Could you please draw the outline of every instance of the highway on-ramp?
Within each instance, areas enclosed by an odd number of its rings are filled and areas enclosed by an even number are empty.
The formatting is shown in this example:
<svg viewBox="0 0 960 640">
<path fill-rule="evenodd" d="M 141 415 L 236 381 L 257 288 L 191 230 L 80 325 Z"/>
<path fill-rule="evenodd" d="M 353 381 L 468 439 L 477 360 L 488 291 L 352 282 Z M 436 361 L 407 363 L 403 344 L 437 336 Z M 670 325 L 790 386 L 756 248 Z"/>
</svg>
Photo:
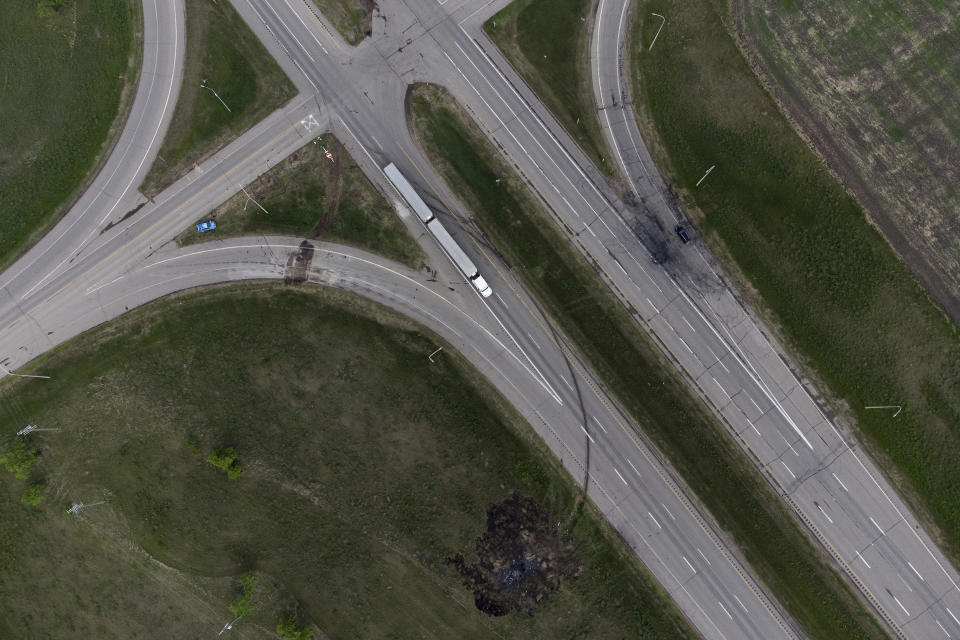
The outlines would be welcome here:
<svg viewBox="0 0 960 640">
<path fill-rule="evenodd" d="M 452 89 L 561 222 L 576 232 L 577 248 L 595 259 L 609 283 L 709 403 L 726 418 L 739 443 L 758 453 L 761 467 L 784 492 L 785 499 L 811 523 L 822 514 L 848 533 L 836 538 L 826 526 L 811 525 L 826 546 L 857 539 L 856 520 L 840 518 L 839 490 L 852 495 L 847 505 L 874 519 L 879 532 L 868 546 L 856 546 L 864 565 L 900 555 L 917 576 L 901 575 L 913 599 L 863 586 L 893 626 L 905 628 L 909 637 L 931 637 L 934 622 L 960 636 L 960 621 L 955 621 L 953 570 L 931 544 L 925 561 L 907 537 L 928 541 L 878 475 L 840 477 L 854 462 L 853 453 L 782 361 L 774 342 L 767 340 L 694 246 L 682 247 L 672 234 L 669 206 L 655 212 L 622 202 L 478 29 L 481 20 L 503 3 L 421 0 L 382 2 L 372 36 L 355 48 L 346 46 L 303 0 L 233 0 L 235 6 L 302 91 L 300 95 L 149 202 L 132 196 L 124 180 L 135 185 L 140 166 L 129 160 L 116 165 L 127 177 L 110 183 L 109 213 L 65 218 L 48 237 L 7 272 L 0 307 L 0 354 L 6 367 L 18 366 L 76 334 L 162 295 L 198 285 L 254 278 L 300 279 L 340 287 L 391 305 L 430 327 L 478 366 L 530 422 L 699 631 L 709 638 L 771 638 L 800 636 L 656 453 L 641 441 L 636 430 L 505 268 L 417 149 L 407 129 L 403 100 L 409 82 L 436 81 Z M 421 231 L 419 235 L 439 278 L 425 271 L 410 271 L 359 251 L 319 244 L 307 248 L 295 239 L 263 238 L 225 241 L 179 249 L 171 241 L 198 218 L 291 152 L 326 130 L 335 132 L 369 176 L 404 211 L 397 195 L 379 173 L 383 164 L 395 162 L 437 211 L 497 293 L 482 301 Z M 128 124 L 143 166 L 156 147 L 150 128 L 132 117 Z M 632 188 L 653 201 L 663 190 L 657 176 Z M 827 490 L 835 470 L 834 501 L 810 503 L 817 484 Z M 159 42 L 171 43 L 177 19 L 158 20 Z M 170 106 L 155 106 L 163 91 L 148 101 L 159 132 Z M 927 613 L 907 609 L 937 596 Z M 889 604 L 897 601 L 908 614 L 905 622 Z M 601 79 L 619 91 L 620 77 Z M 631 151 L 645 154 L 638 134 Z M 419 221 L 404 218 L 416 235 Z M 174 55 L 171 76 L 180 73 Z M 834 552 L 841 562 L 850 551 Z"/>
<path fill-rule="evenodd" d="M 652 323 L 673 351 L 680 366 L 722 412 L 741 445 L 758 464 L 789 505 L 899 636 L 914 638 L 960 637 L 960 576 L 921 527 L 872 460 L 859 449 L 853 439 L 843 437 L 824 407 L 817 407 L 779 345 L 740 304 L 715 265 L 710 266 L 697 239 L 665 270 L 688 294 L 675 297 Z M 625 42 L 630 18 L 630 0 L 600 0 L 591 49 L 591 69 L 600 119 L 608 143 L 643 212 L 635 217 L 648 229 L 668 229 L 682 221 L 663 195 L 668 192 L 640 136 L 629 92 L 630 63 Z M 654 16 L 663 23 L 658 39 L 674 38 L 668 16 Z M 719 349 L 701 334 L 710 325 L 708 332 L 723 339 Z M 701 315 L 711 322 L 707 325 L 695 322 Z"/>
</svg>

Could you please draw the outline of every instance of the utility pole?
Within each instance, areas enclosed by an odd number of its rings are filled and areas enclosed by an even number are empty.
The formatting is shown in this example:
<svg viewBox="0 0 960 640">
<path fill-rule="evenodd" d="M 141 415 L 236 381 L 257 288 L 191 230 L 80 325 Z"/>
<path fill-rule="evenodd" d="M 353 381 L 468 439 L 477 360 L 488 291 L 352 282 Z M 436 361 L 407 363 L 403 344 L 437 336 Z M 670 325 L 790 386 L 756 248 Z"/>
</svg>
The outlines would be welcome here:
<svg viewBox="0 0 960 640">
<path fill-rule="evenodd" d="M 9 375 L 18 377 L 33 378 L 46 379 L 50 379 L 50 376 L 37 375 L 19 374 L 14 373 L 5 367 L 4 365 L 0 364 L 0 369 L 5 375 Z"/>
<path fill-rule="evenodd" d="M 95 503 L 85 504 L 81 502 L 77 503 L 73 503 L 67 512 L 77 517 L 83 509 L 88 507 L 106 503 L 106 501 L 100 501 Z"/>
<path fill-rule="evenodd" d="M 227 110 L 228 112 L 232 113 L 232 111 L 214 89 L 205 85 L 205 79 L 201 83 L 200 87 L 207 89 L 212 92 L 221 103 Z"/>
<path fill-rule="evenodd" d="M 232 629 L 233 624 L 240 620 L 242 616 L 238 616 L 237 618 L 230 622 L 228 622 L 218 634 L 218 637 L 224 633 L 226 631 Z"/>
<path fill-rule="evenodd" d="M 243 185 L 238 185 L 240 188 L 247 197 L 248 201 L 252 201 L 257 207 L 261 209 L 264 213 L 269 215 L 269 212 L 249 194 L 246 190 Z M 243 208 L 246 209 L 246 203 Z"/>
<path fill-rule="evenodd" d="M 19 436 L 25 436 L 35 431 L 59 431 L 59 428 L 40 428 L 36 425 L 27 425 L 26 427 L 18 431 L 16 435 Z"/>
</svg>

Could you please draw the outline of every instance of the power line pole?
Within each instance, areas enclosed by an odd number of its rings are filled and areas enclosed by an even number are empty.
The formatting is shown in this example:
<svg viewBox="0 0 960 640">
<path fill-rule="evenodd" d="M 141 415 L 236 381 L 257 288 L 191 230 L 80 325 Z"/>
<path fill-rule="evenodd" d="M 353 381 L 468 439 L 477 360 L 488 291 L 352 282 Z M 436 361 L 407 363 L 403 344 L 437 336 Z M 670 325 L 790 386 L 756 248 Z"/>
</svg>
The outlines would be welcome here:
<svg viewBox="0 0 960 640">
<path fill-rule="evenodd" d="M 18 431 L 16 435 L 19 436 L 24 436 L 35 431 L 59 431 L 59 428 L 40 428 L 36 425 L 27 425 L 26 427 Z"/>
<path fill-rule="evenodd" d="M 81 502 L 73 503 L 67 512 L 77 517 L 83 509 L 92 506 L 94 506 L 106 503 L 106 501 L 100 501 L 95 503 L 85 504 Z"/>
<path fill-rule="evenodd" d="M 238 616 L 237 618 L 230 622 L 228 622 L 218 634 L 218 637 L 224 633 L 226 631 L 232 629 L 234 623 L 235 623 L 240 620 L 242 616 Z"/>
<path fill-rule="evenodd" d="M 5 365 L 0 364 L 0 369 L 5 375 L 9 375 L 17 377 L 33 378 L 46 379 L 50 379 L 50 376 L 37 375 L 17 374 L 12 372 L 4 366 Z"/>
<path fill-rule="evenodd" d="M 214 89 L 205 85 L 205 80 L 201 83 L 200 87 L 210 90 L 227 110 L 228 112 L 232 113 L 232 111 Z"/>
</svg>

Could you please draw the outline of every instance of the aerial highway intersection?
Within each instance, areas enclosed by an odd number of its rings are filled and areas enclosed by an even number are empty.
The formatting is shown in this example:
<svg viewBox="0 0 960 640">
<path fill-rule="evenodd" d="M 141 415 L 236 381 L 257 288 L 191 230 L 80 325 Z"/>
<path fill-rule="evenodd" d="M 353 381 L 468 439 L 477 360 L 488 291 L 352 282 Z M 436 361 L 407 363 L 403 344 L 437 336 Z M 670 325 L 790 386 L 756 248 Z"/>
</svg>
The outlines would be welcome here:
<svg viewBox="0 0 960 640">
<path fill-rule="evenodd" d="M 142 71 L 133 107 L 117 145 L 87 192 L 53 229 L 4 273 L 0 313 L 0 363 L 12 371 L 73 336 L 158 298 L 188 288 L 249 279 L 294 279 L 343 289 L 393 307 L 428 327 L 465 355 L 527 419 L 698 631 L 706 638 L 798 638 L 803 636 L 691 494 L 584 364 L 494 252 L 408 132 L 404 101 L 409 83 L 428 81 L 445 86 L 463 103 L 562 226 L 576 231 L 577 248 L 594 260 L 607 283 L 753 461 L 806 528 L 895 635 L 906 638 L 960 638 L 960 577 L 874 464 L 836 422 L 759 320 L 741 302 L 695 233 L 686 243 L 674 233 L 683 216 L 664 196 L 666 188 L 644 145 L 631 109 L 622 61 L 628 0 L 600 0 L 589 60 L 597 104 L 606 139 L 634 196 L 629 204 L 611 187 L 482 32 L 481 23 L 506 4 L 505 0 L 381 0 L 371 35 L 354 48 L 346 44 L 313 6 L 302 0 L 232 0 L 233 5 L 296 85 L 300 94 L 151 200 L 137 192 L 170 123 L 182 76 L 185 43 L 183 0 L 143 0 L 144 42 Z M 233 238 L 179 248 L 173 240 L 223 201 L 311 139 L 334 132 L 422 245 L 437 279 L 356 249 L 288 237 Z"/>
</svg>

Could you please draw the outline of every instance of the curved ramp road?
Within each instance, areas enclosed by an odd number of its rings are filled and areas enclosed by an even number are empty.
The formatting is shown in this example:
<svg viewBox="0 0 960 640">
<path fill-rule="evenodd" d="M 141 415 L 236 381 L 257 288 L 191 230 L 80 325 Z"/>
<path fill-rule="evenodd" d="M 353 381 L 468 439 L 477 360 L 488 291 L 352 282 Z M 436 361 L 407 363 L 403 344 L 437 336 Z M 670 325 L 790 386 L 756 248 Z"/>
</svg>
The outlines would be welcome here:
<svg viewBox="0 0 960 640">
<path fill-rule="evenodd" d="M 315 248 L 305 269 L 298 241 L 249 240 L 176 250 L 170 241 L 227 196 L 321 132 L 333 130 L 386 193 L 391 189 L 376 168 L 394 160 L 435 206 L 454 202 L 410 140 L 403 112 L 405 79 L 421 79 L 450 68 L 445 55 L 402 45 L 418 27 L 417 19 L 402 4 L 388 3 L 393 32 L 378 26 L 378 38 L 347 52 L 302 3 L 237 2 L 237 7 L 289 71 L 304 74 L 294 80 L 316 92 L 301 96 L 253 128 L 137 211 L 135 215 L 81 234 L 64 234 L 74 242 L 66 253 L 35 258 L 58 269 L 46 277 L 0 295 L 0 361 L 12 369 L 86 329 L 169 292 L 214 282 L 265 277 L 303 277 L 356 291 L 398 307 L 432 327 L 463 351 L 522 411 L 692 621 L 708 638 L 797 637 L 676 481 L 635 437 L 626 419 L 601 392 L 520 289 L 464 227 L 444 212 L 445 221 L 499 293 L 485 304 L 442 257 L 431 264 L 441 272 L 435 284 L 426 273 L 414 273 L 347 249 Z M 10 273 L 28 273 L 27 263 L 18 263 Z M 442 255 L 436 247 L 424 246 L 429 255 Z"/>
<path fill-rule="evenodd" d="M 660 301 L 650 323 L 670 347 L 678 364 L 728 420 L 743 447 L 756 455 L 762 469 L 809 528 L 899 636 L 911 638 L 960 638 L 960 577 L 870 459 L 853 444 L 848 444 L 815 403 L 787 364 L 782 347 L 772 342 L 734 297 L 695 243 L 675 250 L 683 257 L 665 273 L 669 295 Z M 630 186 L 646 207 L 647 218 L 668 231 L 679 220 L 662 195 L 666 189 L 640 136 L 628 91 L 629 64 L 624 62 L 629 0 L 600 0 L 591 52 L 594 90 L 605 135 Z M 659 38 L 671 38 L 668 15 Z"/>
<path fill-rule="evenodd" d="M 184 0 L 143 0 L 143 45 L 141 74 L 129 116 L 115 147 L 89 188 L 58 224 L 4 274 L 3 281 L 8 294 L 18 300 L 25 298 L 66 268 L 69 261 L 81 247 L 95 237 L 107 225 L 128 216 L 136 216 L 146 200 L 138 191 L 140 183 L 152 164 L 166 133 L 177 99 L 182 78 L 185 45 Z"/>
<path fill-rule="evenodd" d="M 109 179 L 83 198 L 114 197 L 71 214 L 7 273 L 0 301 L 0 362 L 13 368 L 84 330 L 167 293 L 201 285 L 250 278 L 290 278 L 338 286 L 388 304 L 431 327 L 474 362 L 525 415 L 705 638 L 793 638 L 799 635 L 716 534 L 709 521 L 643 443 L 638 442 L 626 417 L 609 401 L 521 289 L 460 216 L 463 210 L 418 152 L 407 128 L 402 104 L 408 82 L 433 80 L 451 88 L 602 266 L 611 285 L 640 312 L 699 391 L 725 415 L 790 501 L 849 568 L 850 556 L 876 572 L 888 558 L 902 579 L 901 588 L 879 591 L 865 570 L 856 571 L 882 611 L 910 637 L 960 635 L 953 571 L 930 544 L 925 559 L 915 544 L 928 541 L 867 460 L 853 455 L 780 359 L 693 245 L 682 248 L 670 234 L 670 209 L 660 211 L 668 232 L 643 222 L 619 201 L 583 155 L 478 30 L 480 22 L 504 2 L 482 5 L 459 0 L 384 0 L 371 37 L 353 49 L 344 44 L 303 0 L 232 0 L 303 93 L 129 216 L 140 205 L 132 190 L 150 162 L 171 106 L 156 105 L 163 91 L 140 97 L 149 84 L 143 76 L 128 129 L 101 175 Z M 318 243 L 306 250 L 293 238 L 238 239 L 177 249 L 170 241 L 244 184 L 322 132 L 333 130 L 389 200 L 400 201 L 378 169 L 393 161 L 436 211 L 497 293 L 485 302 L 468 286 L 408 213 L 405 219 L 439 271 L 438 281 L 361 252 Z M 182 33 L 180 4 L 144 2 L 145 13 L 176 7 L 167 20 L 158 17 L 156 80 L 162 78 L 161 50 L 178 51 L 173 33 Z M 661 186 L 637 136 L 632 148 L 650 175 L 651 200 Z M 599 94 L 621 85 L 615 69 Z M 176 54 L 170 58 L 170 83 L 180 74 Z M 862 519 L 875 524 L 876 534 L 860 529 Z M 605 5 L 599 29 L 605 29 L 610 8 Z"/>
</svg>

